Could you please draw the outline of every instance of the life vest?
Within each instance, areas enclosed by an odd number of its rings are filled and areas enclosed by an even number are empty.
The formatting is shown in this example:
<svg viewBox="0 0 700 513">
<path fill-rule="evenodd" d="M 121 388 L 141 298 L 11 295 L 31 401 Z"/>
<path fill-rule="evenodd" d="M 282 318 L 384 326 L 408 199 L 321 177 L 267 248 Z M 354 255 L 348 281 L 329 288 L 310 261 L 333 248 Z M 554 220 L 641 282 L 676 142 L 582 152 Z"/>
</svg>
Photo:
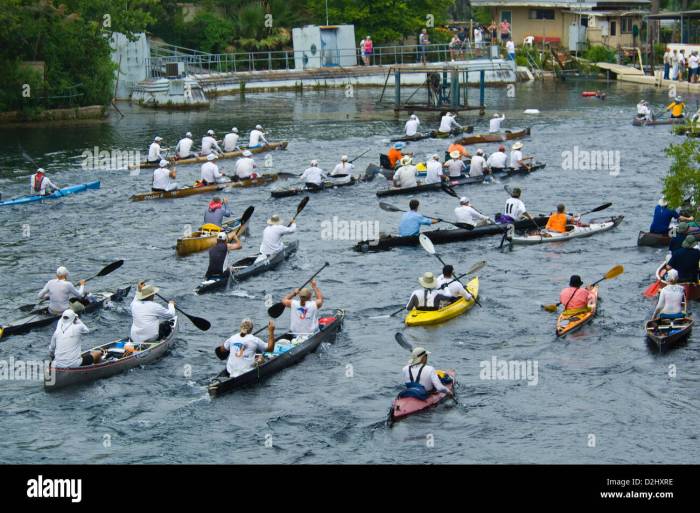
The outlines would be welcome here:
<svg viewBox="0 0 700 513">
<path fill-rule="evenodd" d="M 561 233 L 565 233 L 567 231 L 566 228 L 568 217 L 565 213 L 553 213 L 550 217 L 546 225 L 546 229 L 557 232 Z"/>
<path fill-rule="evenodd" d="M 41 172 L 37 172 L 34 176 L 33 187 L 34 192 L 40 193 L 41 189 L 41 185 L 44 179 L 45 175 Z"/>
<path fill-rule="evenodd" d="M 208 207 L 210 212 L 213 212 L 223 207 L 223 203 L 221 202 L 216 202 L 212 200 L 209 204 L 209 206 Z"/>
</svg>

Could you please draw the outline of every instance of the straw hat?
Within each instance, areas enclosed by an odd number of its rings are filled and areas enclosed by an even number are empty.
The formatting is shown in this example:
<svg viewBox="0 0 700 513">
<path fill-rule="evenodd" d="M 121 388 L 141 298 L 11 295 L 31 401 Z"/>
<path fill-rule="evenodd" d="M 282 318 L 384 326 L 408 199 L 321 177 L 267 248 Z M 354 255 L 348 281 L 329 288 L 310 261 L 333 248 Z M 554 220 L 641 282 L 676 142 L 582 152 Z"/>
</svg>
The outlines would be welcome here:
<svg viewBox="0 0 700 513">
<path fill-rule="evenodd" d="M 417 364 L 421 362 L 423 358 L 431 354 L 430 352 L 425 349 L 421 347 L 416 347 L 411 351 L 411 356 L 409 360 L 409 364 L 412 365 Z"/>
<path fill-rule="evenodd" d="M 461 154 L 459 150 L 455 150 L 450 153 L 450 157 L 453 159 L 457 159 L 460 158 Z"/>
<path fill-rule="evenodd" d="M 143 300 L 154 296 L 160 289 L 156 287 L 149 285 L 145 285 L 141 290 L 136 292 L 136 300 Z"/>
<path fill-rule="evenodd" d="M 412 164 L 413 160 L 411 156 L 409 155 L 405 155 L 401 160 L 401 165 L 406 166 Z"/>
<path fill-rule="evenodd" d="M 418 278 L 419 283 L 424 287 L 429 289 L 433 289 L 437 286 L 437 282 L 435 277 L 432 272 L 426 272 L 423 276 Z"/>
<path fill-rule="evenodd" d="M 512 149 L 514 150 L 518 150 L 523 148 L 523 144 L 521 142 L 517 142 L 513 144 Z"/>
<path fill-rule="evenodd" d="M 277 225 L 281 224 L 281 220 L 279 216 L 276 214 L 274 215 L 273 215 L 267 220 L 267 224 L 270 225 Z"/>
</svg>

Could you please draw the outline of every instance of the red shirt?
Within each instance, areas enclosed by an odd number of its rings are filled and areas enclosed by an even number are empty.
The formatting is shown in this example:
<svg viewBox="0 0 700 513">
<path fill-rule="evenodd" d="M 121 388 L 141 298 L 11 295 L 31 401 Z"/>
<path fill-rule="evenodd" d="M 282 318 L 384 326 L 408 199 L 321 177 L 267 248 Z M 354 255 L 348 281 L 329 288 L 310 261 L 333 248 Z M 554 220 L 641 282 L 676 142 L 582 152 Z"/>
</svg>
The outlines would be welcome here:
<svg viewBox="0 0 700 513">
<path fill-rule="evenodd" d="M 588 300 L 590 296 L 590 292 L 584 288 L 566 287 L 560 294 L 560 303 L 566 307 L 564 308 L 568 310 L 587 307 L 588 305 Z"/>
</svg>

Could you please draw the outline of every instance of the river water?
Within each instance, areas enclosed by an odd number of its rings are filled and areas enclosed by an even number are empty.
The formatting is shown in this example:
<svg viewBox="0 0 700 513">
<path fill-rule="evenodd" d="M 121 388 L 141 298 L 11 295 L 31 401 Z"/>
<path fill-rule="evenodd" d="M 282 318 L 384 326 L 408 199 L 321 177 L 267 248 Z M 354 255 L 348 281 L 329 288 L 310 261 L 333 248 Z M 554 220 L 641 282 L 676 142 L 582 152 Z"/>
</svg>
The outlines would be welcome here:
<svg viewBox="0 0 700 513">
<path fill-rule="evenodd" d="M 289 140 L 288 151 L 271 153 L 273 169 L 300 173 L 312 157 L 329 170 L 341 154 L 356 155 L 371 147 L 358 169 L 373 161 L 402 126 L 391 111 L 375 106 L 380 91 L 360 88 L 350 97 L 341 90 L 220 97 L 207 112 L 167 113 L 120 107 L 127 117 L 105 123 L 0 128 L 0 187 L 5 198 L 25 193 L 31 168 L 19 153 L 18 142 L 62 185 L 100 178 L 103 188 L 55 202 L 3 209 L 0 237 L 0 316 L 6 322 L 18 317 L 17 306 L 31 301 L 59 264 L 68 265 L 74 279 L 93 274 L 107 263 L 122 257 L 127 262 L 119 271 L 89 283 L 90 290 L 103 290 L 149 278 L 188 312 L 208 318 L 213 328 L 203 333 L 184 320 L 173 352 L 154 364 L 102 381 L 48 395 L 39 382 L 16 380 L 0 382 L 0 461 L 7 463 L 687 463 L 699 461 L 697 341 L 660 355 L 644 341 L 642 326 L 653 305 L 641 295 L 665 252 L 636 246 L 637 232 L 647 228 L 669 163 L 662 150 L 677 138 L 668 127 L 632 128 L 633 107 L 642 95 L 656 105 L 666 100 L 666 95 L 627 84 L 571 82 L 520 84 L 512 98 L 504 88 L 487 90 L 487 110 L 507 113 L 506 127 L 533 127 L 524 151 L 548 162 L 546 170 L 510 182 L 523 188 L 523 199 L 531 212 L 549 212 L 560 202 L 577 212 L 611 201 L 615 204 L 604 213 L 626 215 L 618 229 L 588 239 L 498 251 L 498 236 L 437 247 L 443 259 L 463 270 L 482 258 L 489 262 L 480 274 L 483 307 L 435 328 L 405 328 L 401 316 L 377 321 L 369 317 L 394 310 L 407 300 L 423 271 L 440 272 L 439 262 L 418 247 L 373 254 L 354 253 L 352 240 L 329 240 L 323 230 L 331 220 L 379 222 L 380 231 L 395 232 L 401 215 L 379 210 L 375 194 L 383 179 L 313 196 L 299 219 L 299 253 L 277 271 L 253 279 L 225 293 L 196 296 L 192 293 L 206 267 L 207 253 L 177 259 L 173 245 L 188 224 L 197 227 L 208 200 L 204 195 L 172 201 L 128 202 L 129 195 L 150 189 L 150 171 L 133 177 L 127 170 L 85 170 L 80 157 L 86 149 L 145 151 L 154 134 L 173 144 L 188 129 L 198 136 L 211 127 L 221 134 L 235 124 L 245 133 L 258 122 L 271 129 L 271 138 Z M 243 316 L 265 322 L 265 294 L 278 298 L 306 280 L 325 260 L 332 264 L 318 277 L 328 307 L 347 310 L 345 329 L 334 343 L 258 386 L 210 401 L 203 384 L 223 367 L 212 349 L 235 332 Z M 393 341 L 399 330 L 413 343 L 426 346 L 436 367 L 457 369 L 459 402 L 386 428 L 381 424 L 401 381 L 400 371 L 409 354 Z M 554 336 L 555 316 L 540 310 L 541 303 L 553 303 L 574 272 L 590 283 L 615 264 L 624 264 L 625 274 L 601 285 L 600 314 L 578 333 L 558 341 Z M 266 218 L 275 212 L 289 219 L 300 198 L 271 200 L 268 187 L 227 193 L 234 210 L 256 207 L 242 255 L 256 253 Z M 84 348 L 124 336 L 130 327 L 129 300 L 83 319 L 93 332 L 82 339 Z M 0 359 L 45 360 L 51 329 L 0 341 Z M 487 380 L 480 377 L 481 362 L 524 360 L 537 365 L 537 380 Z M 579 151 L 612 151 L 620 157 L 620 170 L 562 169 L 563 158 L 577 147 Z M 500 212 L 507 197 L 500 183 L 462 189 L 484 213 Z M 456 200 L 440 192 L 421 196 L 424 212 L 450 219 Z M 411 144 L 417 155 L 445 149 L 446 142 L 430 140 Z M 580 91 L 605 87 L 608 100 L 581 99 Z M 199 175 L 198 166 L 179 167 L 179 182 L 189 182 Z M 463 116 L 481 132 L 487 128 L 486 120 Z M 389 202 L 405 209 L 408 198 L 398 197 Z M 523 115 L 525 108 L 539 108 L 539 116 Z M 436 125 L 437 119 L 425 113 L 424 124 Z M 287 313 L 277 321 L 281 330 L 288 325 Z"/>
</svg>

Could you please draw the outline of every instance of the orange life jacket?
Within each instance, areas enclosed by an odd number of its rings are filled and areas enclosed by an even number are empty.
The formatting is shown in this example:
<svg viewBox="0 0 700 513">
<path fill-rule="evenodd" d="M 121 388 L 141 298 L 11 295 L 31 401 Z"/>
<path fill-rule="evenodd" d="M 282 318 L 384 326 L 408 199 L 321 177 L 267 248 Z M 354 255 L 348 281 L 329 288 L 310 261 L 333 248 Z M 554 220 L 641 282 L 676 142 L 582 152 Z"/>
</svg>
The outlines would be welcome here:
<svg viewBox="0 0 700 513">
<path fill-rule="evenodd" d="M 395 148 L 391 148 L 388 152 L 387 156 L 392 167 L 396 166 L 396 162 L 400 160 L 403 156 L 402 152 L 399 150 Z"/>
<path fill-rule="evenodd" d="M 552 231 L 563 233 L 567 231 L 566 228 L 568 217 L 565 213 L 555 213 L 550 216 L 546 225 L 546 229 Z"/>
</svg>

